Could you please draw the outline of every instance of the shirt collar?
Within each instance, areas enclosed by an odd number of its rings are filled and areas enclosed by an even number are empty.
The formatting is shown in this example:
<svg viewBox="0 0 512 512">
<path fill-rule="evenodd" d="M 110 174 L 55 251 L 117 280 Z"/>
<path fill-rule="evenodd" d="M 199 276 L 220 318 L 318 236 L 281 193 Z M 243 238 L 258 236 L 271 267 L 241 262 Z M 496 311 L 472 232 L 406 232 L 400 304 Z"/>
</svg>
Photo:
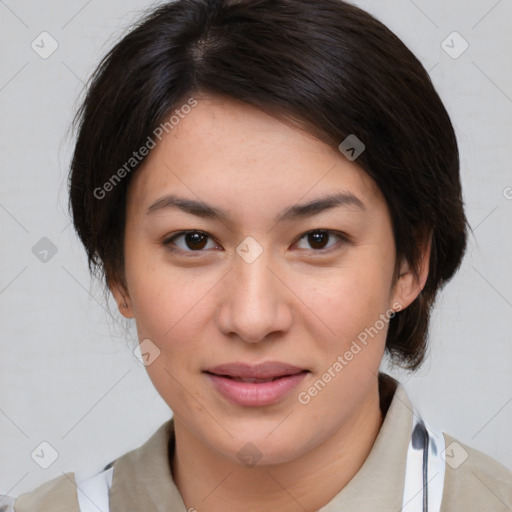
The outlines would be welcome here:
<svg viewBox="0 0 512 512">
<path fill-rule="evenodd" d="M 359 470 L 343 489 L 326 505 L 317 512 L 337 512 L 345 509 L 354 512 L 366 512 L 370 510 L 402 510 L 407 452 L 410 440 L 413 416 L 412 411 L 412 405 L 402 385 L 388 375 L 379 373 L 379 390 L 381 398 L 381 409 L 387 412 L 380 430 L 369 455 Z M 385 403 L 391 399 L 391 402 L 387 408 Z"/>
<path fill-rule="evenodd" d="M 387 374 L 379 373 L 379 388 L 381 407 L 385 416 L 381 428 L 369 455 L 361 468 L 343 489 L 327 504 L 318 512 L 336 512 L 345 508 L 353 512 L 365 512 L 369 510 L 401 510 L 403 494 L 406 458 L 411 433 L 412 419 L 412 406 L 402 385 Z M 110 493 L 110 512 L 123 512 L 127 510 L 144 510 L 148 512 L 181 512 L 186 510 L 182 497 L 173 479 L 169 462 L 173 453 L 175 440 L 173 419 L 171 418 L 158 429 L 142 446 L 123 455 L 114 462 L 113 478 Z"/>
</svg>

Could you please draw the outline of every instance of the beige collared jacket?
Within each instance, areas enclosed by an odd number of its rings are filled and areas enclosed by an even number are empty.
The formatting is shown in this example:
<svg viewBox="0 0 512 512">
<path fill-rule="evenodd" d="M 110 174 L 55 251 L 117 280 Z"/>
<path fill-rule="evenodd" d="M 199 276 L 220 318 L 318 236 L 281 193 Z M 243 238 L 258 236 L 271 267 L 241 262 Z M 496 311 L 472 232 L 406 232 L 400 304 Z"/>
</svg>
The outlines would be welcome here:
<svg viewBox="0 0 512 512">
<path fill-rule="evenodd" d="M 415 420 L 415 411 L 402 385 L 387 375 L 379 374 L 379 385 L 384 421 L 369 456 L 354 477 L 319 512 L 394 512 L 416 510 L 423 512 L 512 512 L 512 472 L 490 457 L 457 441 L 446 433 L 439 433 L 438 446 L 433 445 L 433 457 L 443 457 L 442 471 L 424 473 L 424 482 L 433 487 L 430 496 L 418 489 L 416 493 L 414 485 L 422 485 L 420 470 L 429 460 L 426 456 L 419 458 L 417 479 L 406 482 L 407 473 L 413 471 L 415 453 L 411 447 L 424 437 Z M 101 505 L 89 509 L 99 512 L 188 512 L 174 480 L 169 463 L 175 446 L 173 419 L 165 423 L 141 446 L 121 456 L 106 467 L 110 472 L 110 482 L 105 492 L 107 505 L 104 511 Z M 0 512 L 84 512 L 79 503 L 76 473 L 67 473 L 41 485 L 31 492 L 23 494 L 16 498 L 0 498 Z M 414 505 L 404 498 L 407 494 L 407 485 L 412 486 L 408 494 L 418 501 L 418 506 Z M 437 506 L 435 492 L 440 492 Z M 241 505 L 240 510 L 251 510 Z M 444 453 L 436 453 L 442 447 Z"/>
</svg>

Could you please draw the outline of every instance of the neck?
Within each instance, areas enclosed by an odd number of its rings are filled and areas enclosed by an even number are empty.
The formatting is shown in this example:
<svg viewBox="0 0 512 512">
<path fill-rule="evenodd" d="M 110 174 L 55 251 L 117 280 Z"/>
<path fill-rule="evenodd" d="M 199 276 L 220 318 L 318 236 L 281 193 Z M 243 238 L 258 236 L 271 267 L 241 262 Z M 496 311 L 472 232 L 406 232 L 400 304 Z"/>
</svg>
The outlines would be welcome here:
<svg viewBox="0 0 512 512">
<path fill-rule="evenodd" d="M 257 512 L 266 512 L 273 509 L 285 512 L 294 512 L 306 510 L 317 510 L 329 502 L 353 477 L 361 467 L 369 454 L 383 422 L 383 417 L 379 404 L 379 392 L 377 383 L 358 412 L 324 442 L 298 458 L 285 463 L 262 466 L 246 467 L 216 453 L 194 436 L 178 418 L 174 417 L 176 446 L 171 463 L 173 477 L 188 510 L 199 510 L 203 512 L 238 512 L 241 508 Z"/>
</svg>

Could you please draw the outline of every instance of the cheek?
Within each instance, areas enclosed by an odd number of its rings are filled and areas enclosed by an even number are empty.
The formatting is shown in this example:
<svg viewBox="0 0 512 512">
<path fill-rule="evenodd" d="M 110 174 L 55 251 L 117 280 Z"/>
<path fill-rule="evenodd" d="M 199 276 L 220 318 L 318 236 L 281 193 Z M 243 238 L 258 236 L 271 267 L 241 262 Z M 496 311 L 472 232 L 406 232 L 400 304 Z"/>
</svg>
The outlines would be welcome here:
<svg viewBox="0 0 512 512">
<path fill-rule="evenodd" d="M 213 285 L 207 277 L 200 279 L 190 279 L 186 271 L 173 270 L 159 265 L 144 264 L 141 257 L 139 266 L 136 257 L 126 264 L 127 279 L 130 284 L 130 295 L 135 318 L 138 337 L 139 341 L 148 340 L 156 346 L 157 357 L 145 368 L 155 388 L 174 411 L 184 411 L 192 416 L 202 411 L 196 410 L 197 402 L 191 399 L 191 393 L 196 393 L 188 383 L 188 379 L 197 372 L 198 356 L 201 352 L 200 340 L 204 338 L 203 332 L 208 313 L 205 308 L 209 304 L 206 299 L 208 291 Z"/>
<path fill-rule="evenodd" d="M 298 289 L 298 295 L 304 298 L 304 302 L 315 315 L 307 315 L 316 319 L 317 324 L 324 324 L 324 339 L 330 338 L 336 340 L 340 343 L 346 343 L 355 337 L 366 328 L 371 326 L 379 319 L 381 314 L 385 314 L 390 308 L 391 288 L 392 261 L 380 261 L 368 253 L 367 258 L 362 252 L 350 260 L 346 260 L 343 265 L 332 269 L 326 273 L 309 276 L 295 282 L 302 283 Z"/>
<path fill-rule="evenodd" d="M 162 360 L 166 360 L 171 367 L 189 365 L 194 359 L 186 356 L 197 350 L 201 335 L 211 315 L 211 291 L 220 277 L 212 272 L 202 272 L 198 269 L 171 267 L 160 251 L 148 250 L 138 247 L 132 249 L 125 263 L 131 301 L 136 323 L 139 340 L 149 339 L 161 350 Z"/>
<path fill-rule="evenodd" d="M 366 398 L 369 391 L 374 384 L 383 356 L 391 311 L 389 302 L 390 294 L 389 286 L 390 270 L 367 259 L 361 258 L 358 262 L 340 269 L 309 290 L 307 305 L 319 316 L 308 314 L 310 324 L 306 327 L 312 334 L 316 346 L 312 352 L 315 356 L 315 372 L 302 388 L 297 398 L 301 406 L 305 406 L 309 416 L 320 422 L 324 418 L 336 416 L 338 422 L 343 422 Z M 332 406 L 337 403 L 339 407 Z"/>
<path fill-rule="evenodd" d="M 171 275 L 162 274 L 155 271 L 144 275 L 140 274 L 137 279 L 132 280 L 131 297 L 138 330 L 140 335 L 151 338 L 157 345 L 164 345 L 171 339 L 194 339 L 194 331 L 200 331 L 202 323 L 201 319 L 208 287 L 208 282 L 194 279 L 186 282 L 182 279 L 173 279 Z"/>
</svg>

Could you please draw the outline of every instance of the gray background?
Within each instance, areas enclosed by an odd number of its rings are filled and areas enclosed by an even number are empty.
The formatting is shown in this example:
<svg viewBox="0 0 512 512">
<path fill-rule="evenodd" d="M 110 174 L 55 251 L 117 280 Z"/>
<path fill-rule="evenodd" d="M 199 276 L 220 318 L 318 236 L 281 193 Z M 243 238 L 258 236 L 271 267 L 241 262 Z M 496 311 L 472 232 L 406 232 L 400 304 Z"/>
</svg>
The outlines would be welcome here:
<svg viewBox="0 0 512 512">
<path fill-rule="evenodd" d="M 110 319 L 100 287 L 89 279 L 83 250 L 73 232 L 67 212 L 66 174 L 73 142 L 68 131 L 83 84 L 102 56 L 149 4 L 142 0 L 49 0 L 41 2 L 22 0 L 0 0 L 0 110 L 1 171 L 0 201 L 1 251 L 0 266 L 0 337 L 2 346 L 0 368 L 0 492 L 15 496 L 67 471 L 92 471 L 145 441 L 171 414 L 132 352 L 122 323 Z M 425 65 L 451 116 L 460 142 L 463 188 L 469 221 L 474 230 L 462 269 L 439 298 L 432 323 L 430 360 L 413 376 L 395 372 L 428 422 L 512 467 L 512 278 L 511 274 L 512 248 L 511 224 L 512 204 L 511 141 L 512 93 L 511 38 L 512 2 L 508 0 L 451 1 L 429 0 L 388 0 L 384 2 L 360 1 L 355 2 L 375 15 L 397 33 Z M 43 440 L 51 444 L 60 455 L 48 469 L 41 469 L 30 456 Z M 441 43 L 456 30 L 470 46 L 458 59 L 448 56 Z M 44 60 L 30 45 L 46 30 L 60 45 L 53 54 Z M 46 263 L 37 258 L 32 249 L 45 236 L 57 247 L 57 254 L 48 253 Z M 458 54 L 463 42 L 452 35 L 446 42 Z"/>
</svg>

